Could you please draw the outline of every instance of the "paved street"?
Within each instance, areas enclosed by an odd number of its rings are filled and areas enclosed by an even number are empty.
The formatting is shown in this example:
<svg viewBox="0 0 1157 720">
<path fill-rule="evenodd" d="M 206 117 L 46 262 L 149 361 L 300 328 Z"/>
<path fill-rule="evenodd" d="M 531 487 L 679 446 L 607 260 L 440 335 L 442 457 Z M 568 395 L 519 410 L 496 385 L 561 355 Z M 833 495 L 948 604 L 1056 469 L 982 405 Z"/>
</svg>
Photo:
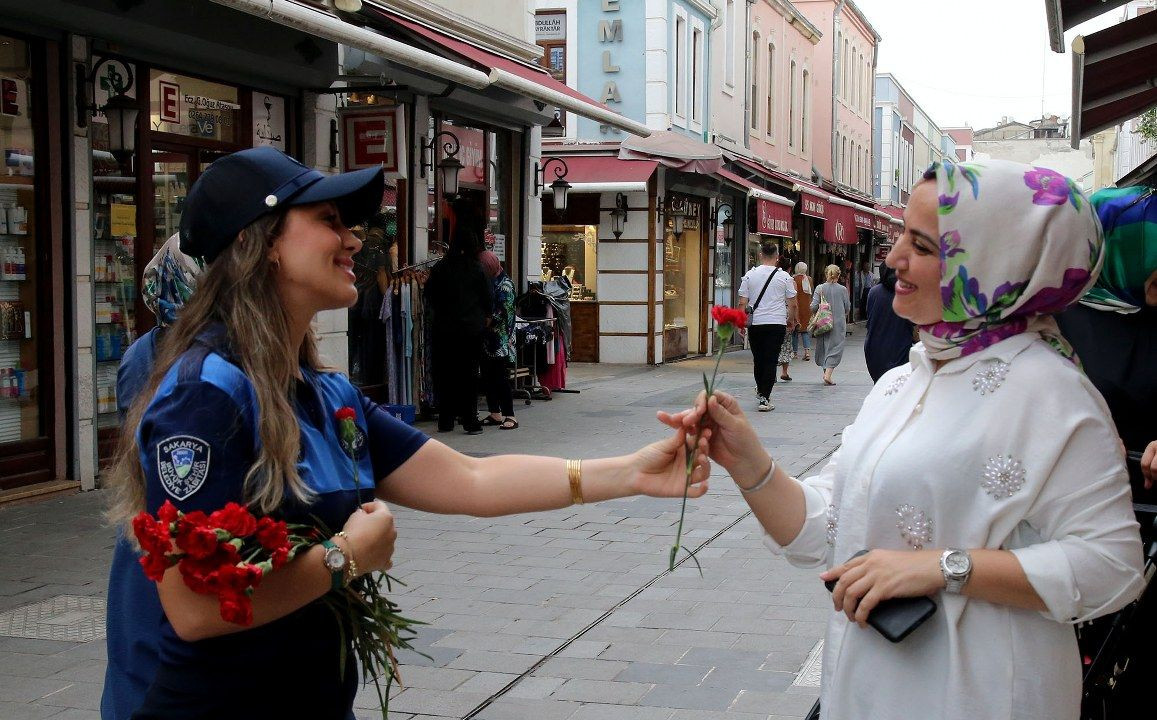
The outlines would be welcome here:
<svg viewBox="0 0 1157 720">
<path fill-rule="evenodd" d="M 406 653 L 402 673 L 407 687 L 392 698 L 392 718 L 440 717 L 497 720 L 760 720 L 803 717 L 818 694 L 817 647 L 830 606 L 816 570 L 797 570 L 768 551 L 738 492 L 725 476 L 715 475 L 709 495 L 689 506 L 685 543 L 698 551 L 704 577 L 688 562 L 667 574 L 666 557 L 678 515 L 678 501 L 635 498 L 544 513 L 483 520 L 398 510 L 399 539 L 394 574 L 407 583 L 397 598 L 409 616 L 428 622 L 417 643 L 433 660 Z M 104 667 L 103 602 L 113 534 L 101 521 L 102 493 L 0 508 L 0 719 L 96 719 Z M 478 455 L 517 452 L 587 457 L 628 451 L 663 435 L 653 412 L 683 406 L 701 386 L 700 372 L 710 369 L 710 360 L 696 360 L 654 368 L 590 365 L 571 367 L 569 384 L 581 394 L 558 394 L 553 401 L 517 407 L 522 428 L 469 437 L 460 433 L 436 436 L 462 451 Z M 794 382 L 776 384 L 774 413 L 750 415 L 766 445 L 791 472 L 801 474 L 827 457 L 838 445 L 840 429 L 852 419 L 870 384 L 862 354 L 863 326 L 856 327 L 833 387 L 824 387 L 815 363 L 793 363 Z M 737 351 L 723 361 L 720 384 L 754 406 L 749 353 Z M 358 696 L 358 717 L 379 717 L 372 687 Z"/>
</svg>

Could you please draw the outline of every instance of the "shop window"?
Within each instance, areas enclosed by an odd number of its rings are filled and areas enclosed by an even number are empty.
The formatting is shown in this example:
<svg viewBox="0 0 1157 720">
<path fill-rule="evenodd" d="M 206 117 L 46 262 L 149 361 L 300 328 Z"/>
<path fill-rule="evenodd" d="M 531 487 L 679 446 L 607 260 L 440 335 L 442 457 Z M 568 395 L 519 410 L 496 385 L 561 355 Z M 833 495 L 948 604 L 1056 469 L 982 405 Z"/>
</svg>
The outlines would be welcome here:
<svg viewBox="0 0 1157 720">
<path fill-rule="evenodd" d="M 571 285 L 570 297 L 572 301 L 597 300 L 597 227 L 593 225 L 557 226 L 543 225 L 541 278 L 544 282 L 559 275 L 567 277 Z"/>
<path fill-rule="evenodd" d="M 674 221 L 668 217 L 664 238 L 663 310 L 664 328 L 664 360 L 700 352 L 700 316 L 702 300 L 700 287 L 702 267 L 703 238 L 701 232 L 702 207 L 699 202 L 681 198 L 671 199 L 675 208 L 685 213 L 682 234 L 674 233 Z"/>
<path fill-rule="evenodd" d="M 155 69 L 150 71 L 150 130 L 204 139 L 228 142 L 239 142 L 239 124 L 241 106 L 238 91 L 236 87 Z"/>
<path fill-rule="evenodd" d="M 0 443 L 33 439 L 44 435 L 38 379 L 40 352 L 38 332 L 37 302 L 38 248 L 48 242 L 47 231 L 37 226 L 35 182 L 35 136 L 31 118 L 32 84 L 28 44 L 15 38 L 0 36 L 0 148 L 3 152 L 3 165 L 0 169 Z"/>
</svg>

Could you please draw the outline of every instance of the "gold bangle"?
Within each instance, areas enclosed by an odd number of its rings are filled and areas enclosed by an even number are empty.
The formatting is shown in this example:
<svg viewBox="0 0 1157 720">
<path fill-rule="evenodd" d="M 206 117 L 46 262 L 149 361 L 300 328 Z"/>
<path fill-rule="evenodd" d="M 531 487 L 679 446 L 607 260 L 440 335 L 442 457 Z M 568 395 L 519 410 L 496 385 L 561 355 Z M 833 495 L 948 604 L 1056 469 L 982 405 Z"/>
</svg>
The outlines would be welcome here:
<svg viewBox="0 0 1157 720">
<path fill-rule="evenodd" d="M 582 460 L 569 459 L 565 461 L 571 493 L 572 504 L 583 504 L 581 464 Z"/>
<path fill-rule="evenodd" d="M 340 531 L 335 533 L 335 537 L 341 537 L 346 540 L 347 568 L 349 575 L 347 583 L 357 578 L 360 574 L 355 560 L 351 542 L 346 531 Z"/>
</svg>

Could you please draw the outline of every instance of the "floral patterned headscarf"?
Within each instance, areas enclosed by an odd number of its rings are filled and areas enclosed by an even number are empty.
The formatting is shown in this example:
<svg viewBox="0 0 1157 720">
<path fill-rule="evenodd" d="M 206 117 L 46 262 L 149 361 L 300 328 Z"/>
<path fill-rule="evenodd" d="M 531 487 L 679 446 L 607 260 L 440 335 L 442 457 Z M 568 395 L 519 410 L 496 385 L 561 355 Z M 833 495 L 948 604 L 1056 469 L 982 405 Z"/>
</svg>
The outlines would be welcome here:
<svg viewBox="0 0 1157 720">
<path fill-rule="evenodd" d="M 1093 284 L 1101 269 L 1103 236 L 1095 209 L 1074 181 L 1052 170 L 999 160 L 959 163 L 946 160 L 931 167 L 937 185 L 941 266 L 942 322 L 921 327 L 921 339 L 930 358 L 946 360 L 971 354 L 1012 336 L 1027 332 L 1040 334 L 1062 355 L 1076 362 L 1072 348 L 1062 336 L 1052 315 L 1078 300 Z"/>
<path fill-rule="evenodd" d="M 1091 198 L 1103 226 L 1105 236 L 1104 265 L 1095 285 L 1081 300 L 1082 304 L 1095 309 L 1126 314 L 1137 313 L 1145 304 L 1145 285 L 1148 279 L 1157 269 L 1157 190 L 1150 187 L 1132 186 L 1123 188 L 1108 188 L 1097 191 Z"/>
<path fill-rule="evenodd" d="M 197 278 L 203 268 L 202 261 L 186 255 L 179 250 L 179 234 L 173 234 L 161 247 L 143 271 L 143 299 L 146 306 L 156 317 L 160 326 L 170 326 L 175 322 L 177 313 L 192 294 L 196 286 Z"/>
</svg>

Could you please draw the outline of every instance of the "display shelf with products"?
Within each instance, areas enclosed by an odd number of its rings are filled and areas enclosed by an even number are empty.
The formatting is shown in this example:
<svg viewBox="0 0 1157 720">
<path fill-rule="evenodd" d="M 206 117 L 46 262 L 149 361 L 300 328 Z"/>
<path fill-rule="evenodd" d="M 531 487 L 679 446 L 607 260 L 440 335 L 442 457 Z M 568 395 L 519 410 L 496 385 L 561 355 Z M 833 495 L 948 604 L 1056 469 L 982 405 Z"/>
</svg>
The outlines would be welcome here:
<svg viewBox="0 0 1157 720">
<path fill-rule="evenodd" d="M 134 195 L 109 187 L 115 179 L 97 177 L 95 183 L 93 263 L 93 304 L 94 317 L 93 352 L 96 363 L 95 381 L 97 426 L 101 428 L 119 426 L 116 410 L 116 372 L 124 352 L 136 337 L 135 309 L 137 294 L 134 251 L 136 240 L 136 200 Z"/>
<path fill-rule="evenodd" d="M 33 334 L 33 309 L 36 303 L 35 282 L 35 238 L 30 213 L 32 199 L 31 186 L 21 183 L 8 183 L 0 185 L 0 443 L 24 440 L 39 435 L 39 404 L 36 397 L 36 345 Z M 17 177 L 3 180 L 24 179 Z"/>
</svg>

